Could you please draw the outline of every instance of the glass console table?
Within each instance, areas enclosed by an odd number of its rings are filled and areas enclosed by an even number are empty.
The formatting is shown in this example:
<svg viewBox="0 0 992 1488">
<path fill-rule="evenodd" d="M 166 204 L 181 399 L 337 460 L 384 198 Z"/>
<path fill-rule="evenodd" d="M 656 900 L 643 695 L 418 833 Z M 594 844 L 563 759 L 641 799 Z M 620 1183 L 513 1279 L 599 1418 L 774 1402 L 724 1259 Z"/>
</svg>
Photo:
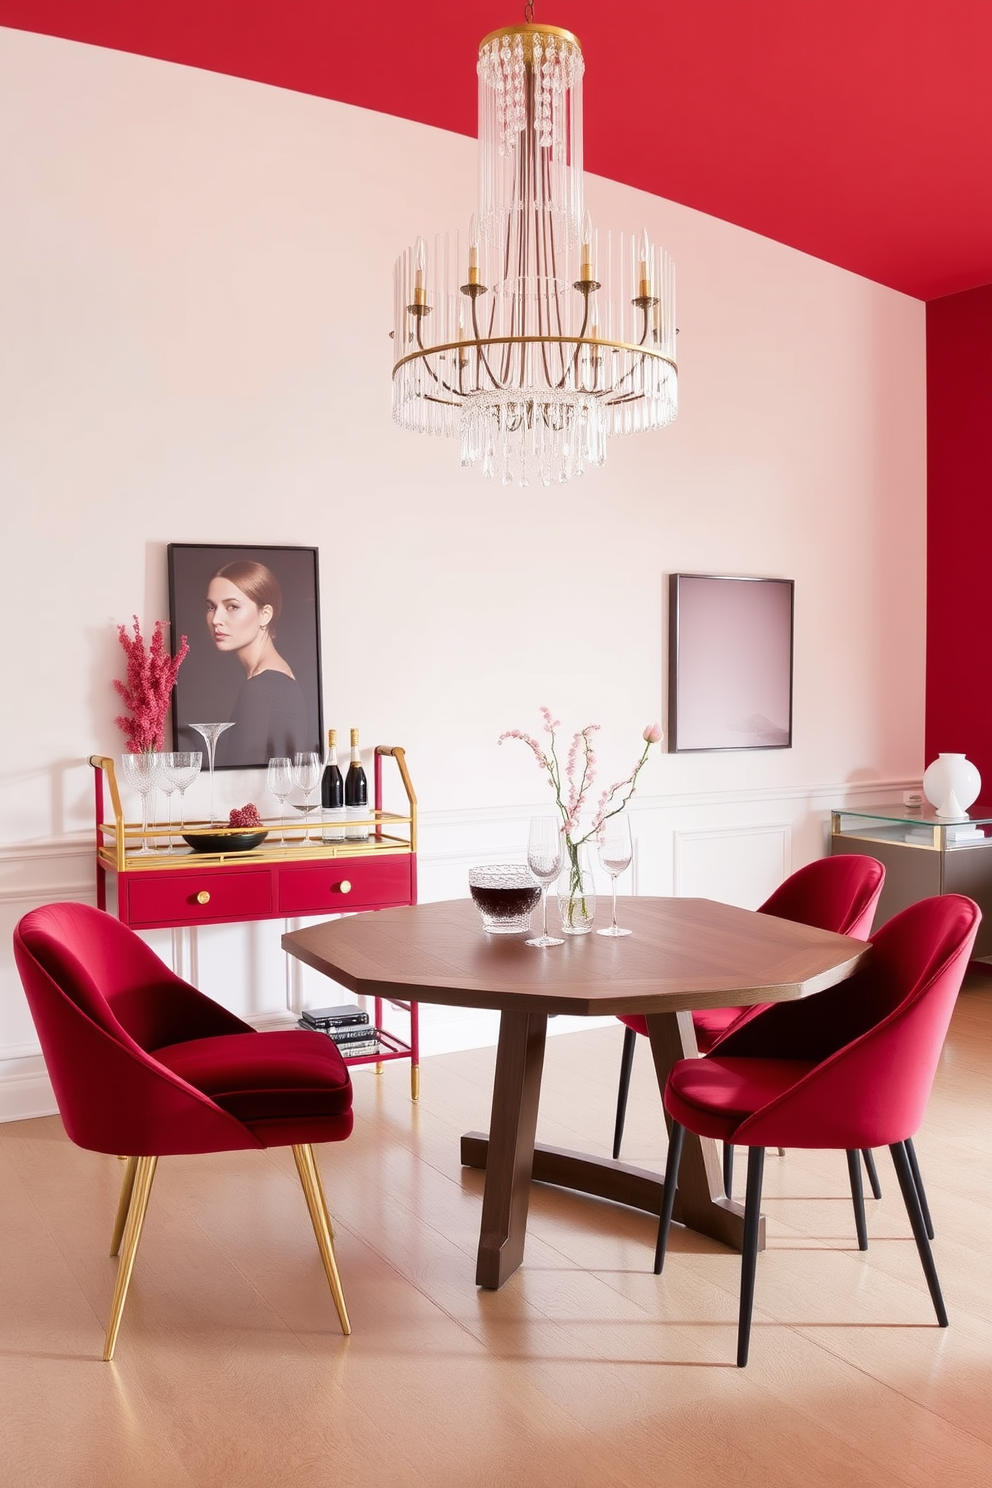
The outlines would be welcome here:
<svg viewBox="0 0 992 1488">
<path fill-rule="evenodd" d="M 858 853 L 874 857 L 886 867 L 886 878 L 875 921 L 876 928 L 911 903 L 941 893 L 963 893 L 976 901 L 984 913 L 974 951 L 974 957 L 992 956 L 992 809 L 977 803 L 966 816 L 950 821 L 937 818 L 933 806 L 908 807 L 891 803 L 880 803 L 831 810 L 830 854 Z"/>
</svg>

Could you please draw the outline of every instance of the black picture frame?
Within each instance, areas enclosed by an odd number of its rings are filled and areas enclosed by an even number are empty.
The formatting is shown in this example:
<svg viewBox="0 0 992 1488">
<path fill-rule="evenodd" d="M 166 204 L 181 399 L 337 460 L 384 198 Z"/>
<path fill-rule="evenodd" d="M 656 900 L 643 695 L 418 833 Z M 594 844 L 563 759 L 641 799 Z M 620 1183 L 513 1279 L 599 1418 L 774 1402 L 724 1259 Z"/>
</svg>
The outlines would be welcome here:
<svg viewBox="0 0 992 1488">
<path fill-rule="evenodd" d="M 672 573 L 669 578 L 668 752 L 689 752 L 791 748 L 793 732 L 794 581 L 790 579 Z"/>
<path fill-rule="evenodd" d="M 176 544 L 167 545 L 171 633 L 174 647 L 181 635 L 187 635 L 189 651 L 179 670 L 171 702 L 174 749 L 204 749 L 202 737 L 189 726 L 196 722 L 228 721 L 239 715 L 244 726 L 238 739 L 239 726 L 223 731 L 216 744 L 216 769 L 266 768 L 269 756 L 303 750 L 322 752 L 323 727 L 318 558 L 318 548 L 293 546 Z M 212 579 L 232 563 L 260 564 L 274 577 L 281 593 L 281 607 L 269 628 L 279 655 L 286 661 L 302 693 L 302 707 L 296 693 L 277 693 L 277 705 L 268 709 L 263 722 L 259 716 L 261 698 L 290 684 L 267 677 L 260 692 L 249 694 L 243 689 L 254 686 L 237 654 L 219 650 L 207 625 L 207 590 Z"/>
</svg>

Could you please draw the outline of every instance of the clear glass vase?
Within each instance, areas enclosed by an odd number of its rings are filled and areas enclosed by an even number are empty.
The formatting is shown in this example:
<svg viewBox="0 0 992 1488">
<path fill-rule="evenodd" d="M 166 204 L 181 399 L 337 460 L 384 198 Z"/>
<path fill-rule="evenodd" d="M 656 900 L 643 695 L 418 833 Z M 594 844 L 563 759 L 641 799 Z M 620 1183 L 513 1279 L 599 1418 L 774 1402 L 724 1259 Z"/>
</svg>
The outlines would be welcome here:
<svg viewBox="0 0 992 1488">
<path fill-rule="evenodd" d="M 565 861 L 557 883 L 557 895 L 561 927 L 564 934 L 573 935 L 587 934 L 592 930 L 596 906 L 595 879 L 589 864 L 585 845 L 574 846 L 565 840 Z"/>
</svg>

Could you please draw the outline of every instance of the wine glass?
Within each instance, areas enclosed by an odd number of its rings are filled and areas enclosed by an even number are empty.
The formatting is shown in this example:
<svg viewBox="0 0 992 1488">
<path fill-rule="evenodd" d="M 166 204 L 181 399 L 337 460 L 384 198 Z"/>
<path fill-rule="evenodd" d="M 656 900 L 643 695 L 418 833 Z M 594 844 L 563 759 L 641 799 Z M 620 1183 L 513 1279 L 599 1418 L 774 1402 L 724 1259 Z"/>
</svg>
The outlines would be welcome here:
<svg viewBox="0 0 992 1488">
<path fill-rule="evenodd" d="M 214 802 L 214 769 L 216 746 L 217 740 L 222 733 L 234 725 L 232 720 L 228 722 L 198 723 L 192 723 L 187 726 L 201 734 L 206 744 L 210 785 L 210 812 L 209 819 L 211 824 L 216 820 Z"/>
<path fill-rule="evenodd" d="M 526 941 L 529 946 L 546 947 L 565 944 L 563 939 L 549 936 L 547 922 L 547 906 L 548 888 L 558 877 L 562 864 L 562 835 L 560 822 L 552 816 L 533 818 L 530 823 L 528 843 L 528 868 L 542 886 L 542 934 Z"/>
<path fill-rule="evenodd" d="M 293 787 L 292 761 L 288 757 L 273 757 L 268 761 L 267 774 L 267 784 L 269 791 L 278 799 L 280 810 L 280 845 L 285 845 L 285 802 Z"/>
<path fill-rule="evenodd" d="M 618 876 L 628 868 L 632 859 L 632 846 L 629 822 L 624 813 L 618 813 L 606 819 L 599 833 L 598 844 L 600 862 L 605 872 L 610 876 L 612 893 L 612 916 L 610 926 L 599 930 L 597 934 L 614 937 L 625 936 L 633 933 L 628 929 L 620 928 L 617 923 L 616 906 L 616 883 Z"/>
<path fill-rule="evenodd" d="M 172 752 L 162 752 L 159 756 L 159 770 L 157 782 L 157 788 L 167 797 L 168 821 L 168 831 L 164 846 L 160 846 L 161 851 L 169 852 L 173 851 L 173 797 L 178 789 L 178 785 L 172 773 L 171 764 L 173 757 Z"/>
<path fill-rule="evenodd" d="M 167 777 L 171 779 L 175 788 L 179 793 L 180 799 L 179 816 L 179 836 L 183 834 L 185 822 L 184 817 L 184 800 L 186 791 L 200 773 L 202 762 L 202 751 L 174 751 L 166 756 L 165 769 Z M 170 828 L 171 826 L 171 803 L 170 805 Z"/>
<path fill-rule="evenodd" d="M 149 797 L 155 788 L 158 779 L 161 757 L 157 754 L 149 752 L 125 753 L 120 756 L 123 776 L 128 787 L 140 796 L 142 811 L 142 830 L 141 845 L 133 850 L 133 855 L 145 855 L 151 852 L 147 839 L 148 829 L 148 807 Z"/>
<path fill-rule="evenodd" d="M 319 755 L 315 752 L 297 752 L 294 757 L 293 768 L 293 778 L 295 785 L 304 793 L 304 810 L 306 821 L 306 827 L 303 845 L 313 845 L 313 840 L 310 835 L 310 797 L 320 780 L 321 772 L 321 763 Z"/>
</svg>

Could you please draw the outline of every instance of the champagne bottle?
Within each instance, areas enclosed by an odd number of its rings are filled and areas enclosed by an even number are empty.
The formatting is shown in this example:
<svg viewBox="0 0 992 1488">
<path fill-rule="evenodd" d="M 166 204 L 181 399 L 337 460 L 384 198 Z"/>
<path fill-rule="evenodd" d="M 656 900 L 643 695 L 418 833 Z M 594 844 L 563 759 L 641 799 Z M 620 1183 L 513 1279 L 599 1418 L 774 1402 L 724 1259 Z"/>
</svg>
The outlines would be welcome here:
<svg viewBox="0 0 992 1488">
<path fill-rule="evenodd" d="M 351 744 L 350 762 L 344 784 L 344 798 L 348 816 L 351 820 L 346 828 L 346 835 L 349 840 L 364 841 L 368 839 L 368 791 L 366 774 L 362 765 L 359 747 L 359 730 L 353 727 L 350 732 Z M 362 825 L 357 825 L 353 820 L 357 817 L 366 819 Z"/>
<path fill-rule="evenodd" d="M 343 777 L 337 761 L 336 729 L 329 729 L 328 734 L 328 751 L 321 782 L 321 799 L 323 826 L 322 831 L 322 841 L 329 842 L 344 840 L 345 832 L 343 825 L 331 825 L 332 821 L 343 822 L 345 817 L 345 801 Z"/>
</svg>

